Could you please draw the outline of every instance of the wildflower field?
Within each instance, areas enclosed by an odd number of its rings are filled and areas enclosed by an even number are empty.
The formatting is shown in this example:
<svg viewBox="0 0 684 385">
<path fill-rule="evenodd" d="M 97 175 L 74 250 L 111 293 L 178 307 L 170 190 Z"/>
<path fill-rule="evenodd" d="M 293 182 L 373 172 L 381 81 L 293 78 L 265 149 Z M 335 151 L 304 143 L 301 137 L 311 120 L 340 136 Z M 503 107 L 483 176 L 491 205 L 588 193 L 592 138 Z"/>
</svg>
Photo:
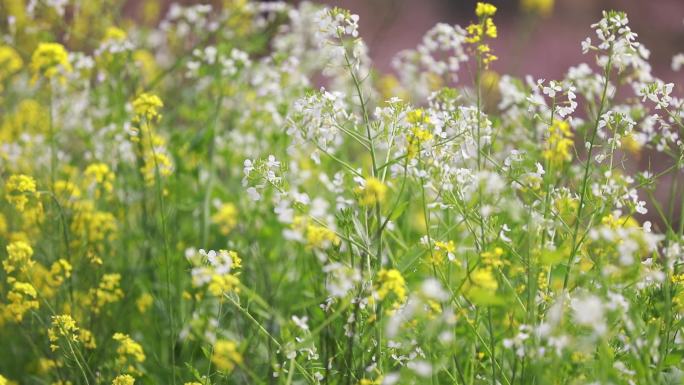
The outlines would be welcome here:
<svg viewBox="0 0 684 385">
<path fill-rule="evenodd" d="M 519 78 L 496 72 L 497 7 L 478 2 L 467 26 L 436 24 L 416 48 L 397 53 L 392 74 L 373 68 L 355 14 L 306 2 L 297 4 L 227 0 L 210 5 L 169 6 L 148 0 L 133 21 L 117 1 L 0 1 L 0 385 L 117 385 L 324 384 L 337 385 L 448 384 L 471 385 L 684 385 L 684 106 L 683 87 L 652 75 L 648 52 L 622 12 L 606 11 L 585 27 L 587 39 L 570 48 L 584 53 L 585 63 L 571 63 L 561 79 Z M 671 52 L 673 71 L 684 67 L 684 54 Z M 636 160 L 652 159 L 644 170 Z"/>
</svg>

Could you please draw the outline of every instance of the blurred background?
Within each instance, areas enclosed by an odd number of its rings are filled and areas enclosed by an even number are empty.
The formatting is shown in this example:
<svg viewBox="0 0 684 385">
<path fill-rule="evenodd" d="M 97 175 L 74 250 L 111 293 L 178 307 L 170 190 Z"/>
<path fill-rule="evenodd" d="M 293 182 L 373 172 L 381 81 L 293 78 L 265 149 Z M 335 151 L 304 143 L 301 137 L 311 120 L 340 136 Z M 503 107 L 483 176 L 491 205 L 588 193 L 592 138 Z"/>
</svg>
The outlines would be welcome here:
<svg viewBox="0 0 684 385">
<path fill-rule="evenodd" d="M 602 10 L 616 9 L 627 12 L 632 30 L 639 35 L 639 41 L 651 51 L 651 61 L 654 74 L 668 82 L 674 82 L 681 91 L 684 78 L 684 70 L 676 72 L 671 69 L 672 56 L 684 50 L 684 0 L 488 0 L 499 8 L 495 17 L 500 36 L 491 45 L 499 60 L 493 63 L 492 69 L 499 73 L 520 76 L 533 74 L 535 78 L 560 79 L 568 68 L 582 62 L 593 63 L 593 58 L 581 54 L 580 42 L 587 37 L 595 38 L 590 26 L 601 18 Z M 370 49 L 370 55 L 377 70 L 387 72 L 392 70 L 391 62 L 394 55 L 404 49 L 415 48 L 424 34 L 437 23 L 441 22 L 466 26 L 475 19 L 474 11 L 477 0 L 308 0 L 314 2 L 345 8 L 360 16 L 360 33 Z M 208 3 L 221 3 L 221 0 L 129 0 L 122 3 L 126 13 L 136 19 L 146 19 L 144 15 L 152 13 L 161 16 L 165 15 L 171 3 L 175 2 L 186 5 Z M 302 3 L 300 0 L 285 0 L 292 4 Z M 154 25 L 155 16 L 149 22 Z M 244 0 L 228 0 L 239 2 Z"/>
<path fill-rule="evenodd" d="M 594 58 L 581 55 L 580 42 L 589 36 L 595 37 L 589 27 L 601 18 L 601 10 L 615 9 L 627 12 L 632 30 L 639 34 L 639 39 L 651 52 L 651 62 L 656 76 L 681 85 L 684 78 L 684 71 L 676 73 L 671 68 L 671 59 L 674 54 L 684 51 L 684 0 L 490 0 L 498 9 L 495 19 L 499 32 L 499 38 L 491 45 L 499 59 L 491 67 L 498 72 L 522 76 L 533 73 L 536 78 L 556 79 L 561 77 L 569 67 L 584 61 L 592 63 Z M 390 71 L 392 56 L 401 50 L 415 47 L 426 31 L 439 22 L 458 24 L 464 27 L 473 21 L 476 0 L 322 0 L 323 3 L 348 9 L 360 16 L 360 33 L 370 48 L 370 53 L 376 67 L 382 71 Z"/>
</svg>

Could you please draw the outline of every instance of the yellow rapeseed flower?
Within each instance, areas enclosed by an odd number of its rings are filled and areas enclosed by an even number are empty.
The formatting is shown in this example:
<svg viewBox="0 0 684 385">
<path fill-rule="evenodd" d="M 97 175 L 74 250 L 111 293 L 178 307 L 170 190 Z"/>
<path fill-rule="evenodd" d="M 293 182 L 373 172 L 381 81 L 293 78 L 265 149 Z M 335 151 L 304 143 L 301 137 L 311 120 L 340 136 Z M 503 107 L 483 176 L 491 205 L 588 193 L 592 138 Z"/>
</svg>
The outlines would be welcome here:
<svg viewBox="0 0 684 385">
<path fill-rule="evenodd" d="M 359 385 L 381 385 L 383 382 L 383 377 L 381 376 L 373 380 L 364 378 L 359 381 L 358 384 Z"/>
<path fill-rule="evenodd" d="M 482 261 L 485 266 L 492 267 L 500 267 L 504 265 L 504 261 L 500 258 L 504 255 L 504 250 L 500 247 L 495 247 L 494 249 L 489 251 L 485 251 L 481 253 Z"/>
<path fill-rule="evenodd" d="M 162 116 L 159 111 L 163 106 L 162 100 L 156 95 L 148 93 L 142 93 L 132 102 L 135 116 L 133 121 L 138 122 L 144 118 L 148 121 L 159 121 Z"/>
<path fill-rule="evenodd" d="M 36 300 L 37 296 L 37 290 L 29 283 L 15 281 L 12 285 L 12 288 L 7 295 L 7 300 L 9 301 L 9 305 L 7 305 L 7 310 L 16 322 L 21 322 L 25 314 L 30 310 L 39 308 L 39 302 Z"/>
<path fill-rule="evenodd" d="M 145 180 L 148 185 L 152 185 L 156 182 L 157 170 L 160 178 L 170 176 L 173 170 L 173 164 L 170 158 L 165 153 L 148 151 L 144 160 L 144 165 L 141 170 Z"/>
<path fill-rule="evenodd" d="M 144 362 L 146 358 L 142 346 L 128 335 L 123 333 L 115 333 L 112 338 L 119 343 L 116 350 L 117 354 L 116 362 L 119 366 L 124 368 L 127 371 L 135 374 L 139 372 L 134 365 L 139 364 Z"/>
<path fill-rule="evenodd" d="M 496 7 L 490 4 L 479 2 L 476 7 L 476 15 L 480 18 L 479 22 L 468 25 L 466 28 L 467 35 L 465 39 L 465 43 L 476 44 L 476 51 L 486 69 L 490 63 L 498 59 L 498 57 L 492 54 L 489 45 L 484 43 L 483 41 L 486 37 L 492 39 L 498 37 L 498 30 L 491 17 L 496 13 Z"/>
<path fill-rule="evenodd" d="M 18 211 L 24 211 L 26 205 L 29 201 L 29 197 L 35 195 L 36 191 L 36 181 L 30 176 L 20 174 L 15 175 L 11 175 L 7 181 L 5 187 L 5 197 L 7 201 L 14 205 Z"/>
<path fill-rule="evenodd" d="M 211 360 L 218 370 L 226 372 L 232 371 L 236 365 L 240 365 L 243 360 L 242 356 L 237 349 L 237 345 L 235 342 L 227 340 L 218 340 L 214 346 Z"/>
<path fill-rule="evenodd" d="M 136 306 L 139 312 L 142 313 L 146 313 L 146 312 L 151 305 L 152 305 L 154 300 L 153 296 L 148 293 L 143 293 L 136 301 Z"/>
<path fill-rule="evenodd" d="M 634 134 L 630 133 L 622 137 L 620 141 L 622 147 L 627 151 L 633 155 L 637 157 L 640 155 L 642 145 L 635 138 Z"/>
<path fill-rule="evenodd" d="M 213 274 L 207 287 L 210 294 L 216 297 L 219 297 L 226 293 L 231 292 L 239 292 L 239 286 L 240 282 L 238 278 L 234 275 L 230 274 Z"/>
<path fill-rule="evenodd" d="M 111 26 L 106 29 L 105 34 L 103 40 L 104 41 L 110 40 L 121 41 L 125 40 L 127 36 L 126 32 L 122 29 L 112 26 Z"/>
<path fill-rule="evenodd" d="M 97 348 L 97 345 L 94 337 L 91 331 L 83 328 L 80 328 L 78 338 L 85 348 L 88 349 L 92 350 Z"/>
<path fill-rule="evenodd" d="M 48 330 L 48 338 L 50 342 L 50 347 L 53 352 L 59 349 L 58 341 L 62 337 L 71 342 L 78 342 L 78 334 L 79 329 L 76 325 L 76 323 L 71 316 L 67 314 L 52 316 L 52 322 L 51 326 Z"/>
<path fill-rule="evenodd" d="M 554 120 L 553 124 L 549 128 L 549 134 L 545 144 L 545 148 L 543 152 L 543 157 L 549 161 L 553 165 L 557 166 L 562 165 L 562 163 L 572 159 L 571 149 L 574 143 L 572 139 L 573 135 L 568 122 L 563 120 Z"/>
<path fill-rule="evenodd" d="M 430 121 L 429 117 L 425 114 L 423 109 L 420 108 L 409 111 L 407 114 L 407 118 L 408 122 L 415 125 L 417 124 L 426 123 L 430 123 Z"/>
<path fill-rule="evenodd" d="M 403 303 L 406 299 L 406 284 L 404 278 L 398 270 L 394 269 L 381 269 L 378 273 L 376 287 L 377 285 L 377 295 L 380 300 L 385 299 L 391 292 L 395 295 L 400 303 Z"/>
<path fill-rule="evenodd" d="M 366 178 L 365 186 L 361 187 L 357 187 L 355 190 L 358 195 L 359 193 L 359 203 L 363 206 L 371 206 L 376 204 L 385 200 L 387 190 L 387 186 L 380 180 L 374 177 Z"/>
<path fill-rule="evenodd" d="M 119 375 L 113 379 L 112 384 L 113 385 L 134 385 L 135 379 L 131 375 L 125 374 L 123 375 Z"/>
<path fill-rule="evenodd" d="M 109 193 L 113 191 L 113 183 L 115 176 L 107 164 L 99 162 L 90 164 L 84 171 L 84 177 L 90 187 L 94 186 L 98 186 L 106 192 Z M 98 189 L 95 193 L 99 196 L 100 192 Z"/>
<path fill-rule="evenodd" d="M 478 287 L 492 292 L 496 291 L 498 287 L 498 283 L 495 278 L 490 268 L 481 268 L 473 271 L 470 276 L 472 283 Z"/>
<path fill-rule="evenodd" d="M 108 304 L 117 302 L 123 298 L 124 293 L 120 286 L 121 275 L 117 273 L 112 274 L 104 274 L 97 288 L 90 289 L 89 293 L 92 309 L 95 314 L 99 314 L 103 307 Z"/>
<path fill-rule="evenodd" d="M 307 226 L 306 233 L 307 247 L 312 248 L 326 248 L 332 245 L 339 245 L 340 241 L 339 237 L 337 236 L 335 232 L 326 227 L 317 225 L 310 224 Z"/>
<path fill-rule="evenodd" d="M 0 141 L 12 142 L 17 141 L 26 134 L 44 134 L 47 129 L 45 122 L 49 120 L 49 110 L 34 99 L 24 99 L 19 102 L 12 113 L 7 112 L 3 117 L 0 127 Z"/>
<path fill-rule="evenodd" d="M 63 72 L 71 72 L 72 68 L 68 58 L 68 53 L 64 46 L 58 43 L 40 43 L 32 55 L 30 66 L 34 76 L 34 82 L 39 76 L 43 76 L 49 79 Z"/>
<path fill-rule="evenodd" d="M 494 15 L 496 13 L 497 9 L 495 6 L 489 3 L 482 2 L 478 2 L 476 6 L 476 10 L 475 12 L 478 17 L 490 17 Z"/>
<path fill-rule="evenodd" d="M 220 233 L 224 235 L 228 235 L 237 225 L 238 219 L 238 210 L 236 206 L 232 203 L 223 203 L 220 207 L 216 213 L 211 217 L 213 223 L 219 226 Z"/>
<path fill-rule="evenodd" d="M 31 258 L 33 254 L 33 249 L 28 243 L 21 241 L 10 242 L 6 249 L 8 256 L 6 260 L 3 260 L 3 267 L 7 274 L 11 274 L 16 270 L 24 272 L 36 263 Z"/>
<path fill-rule="evenodd" d="M 48 276 L 49 280 L 49 284 L 53 287 L 58 287 L 67 279 L 71 276 L 72 269 L 72 265 L 66 260 L 60 258 L 51 265 L 50 271 Z"/>
<path fill-rule="evenodd" d="M 0 91 L 2 91 L 2 82 L 10 76 L 23 68 L 23 61 L 21 57 L 14 48 L 6 45 L 0 44 Z"/>
<path fill-rule="evenodd" d="M 535 13 L 541 16 L 546 17 L 550 16 L 553 10 L 555 0 L 521 0 L 520 6 L 522 10 L 527 11 L 525 12 Z"/>
</svg>

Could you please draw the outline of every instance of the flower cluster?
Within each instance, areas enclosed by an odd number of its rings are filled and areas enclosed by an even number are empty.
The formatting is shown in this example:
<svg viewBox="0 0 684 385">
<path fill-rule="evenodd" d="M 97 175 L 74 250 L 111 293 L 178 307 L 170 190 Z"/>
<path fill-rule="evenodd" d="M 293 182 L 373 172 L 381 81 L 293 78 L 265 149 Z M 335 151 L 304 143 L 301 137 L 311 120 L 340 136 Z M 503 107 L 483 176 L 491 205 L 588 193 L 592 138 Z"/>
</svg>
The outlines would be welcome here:
<svg viewBox="0 0 684 385">
<path fill-rule="evenodd" d="M 58 43 L 40 43 L 31 56 L 31 61 L 30 65 L 31 69 L 34 74 L 34 80 L 41 76 L 50 79 L 59 75 L 64 82 L 64 74 L 72 71 L 73 70 L 66 50 L 64 46 Z"/>
<path fill-rule="evenodd" d="M 681 383 L 684 306 L 684 216 L 682 210 L 684 103 L 681 84 L 656 77 L 646 49 L 622 12 L 608 10 L 591 28 L 593 35 L 575 48 L 590 58 L 552 79 L 508 75 L 491 47 L 519 21 L 494 22 L 511 8 L 477 1 L 467 27 L 441 23 L 428 30 L 415 48 L 397 53 L 392 74 L 372 66 L 359 17 L 350 11 L 304 2 L 230 0 L 185 6 L 153 0 L 140 1 L 132 20 L 129 7 L 114 7 L 108 2 L 44 1 L 1 1 L 0 42 L 0 346 L 0 385 L 261 384 L 389 385 L 423 383 L 620 385 Z M 526 24 L 553 12 L 553 0 L 521 0 Z M 684 56 L 674 52 L 672 69 L 680 70 Z"/>
</svg>

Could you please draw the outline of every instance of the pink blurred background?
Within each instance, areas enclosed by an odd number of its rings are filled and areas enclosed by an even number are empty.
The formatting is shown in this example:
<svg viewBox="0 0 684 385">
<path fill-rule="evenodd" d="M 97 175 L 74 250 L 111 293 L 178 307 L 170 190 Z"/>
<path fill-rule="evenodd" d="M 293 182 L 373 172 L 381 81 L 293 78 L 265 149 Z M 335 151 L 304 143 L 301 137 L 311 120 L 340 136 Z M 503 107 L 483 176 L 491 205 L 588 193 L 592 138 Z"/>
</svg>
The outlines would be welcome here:
<svg viewBox="0 0 684 385">
<path fill-rule="evenodd" d="M 491 66 L 498 72 L 523 76 L 531 73 L 537 78 L 557 79 L 561 77 L 568 67 L 584 61 L 591 63 L 594 59 L 581 53 L 580 42 L 589 36 L 594 36 L 589 26 L 600 19 L 602 10 L 615 9 L 627 12 L 632 30 L 639 34 L 639 39 L 651 52 L 651 63 L 656 75 L 681 86 L 684 72 L 674 73 L 671 69 L 671 59 L 674 54 L 684 51 L 684 0 L 556 0 L 551 14 L 546 17 L 522 10 L 519 0 L 490 0 L 499 9 L 495 18 L 499 31 L 499 37 L 492 47 L 500 60 Z M 438 22 L 458 24 L 464 27 L 474 19 L 475 0 L 323 0 L 324 3 L 348 9 L 360 16 L 360 33 L 369 46 L 376 68 L 382 71 L 390 71 L 392 56 L 400 50 L 416 47 L 424 33 Z"/>
</svg>

